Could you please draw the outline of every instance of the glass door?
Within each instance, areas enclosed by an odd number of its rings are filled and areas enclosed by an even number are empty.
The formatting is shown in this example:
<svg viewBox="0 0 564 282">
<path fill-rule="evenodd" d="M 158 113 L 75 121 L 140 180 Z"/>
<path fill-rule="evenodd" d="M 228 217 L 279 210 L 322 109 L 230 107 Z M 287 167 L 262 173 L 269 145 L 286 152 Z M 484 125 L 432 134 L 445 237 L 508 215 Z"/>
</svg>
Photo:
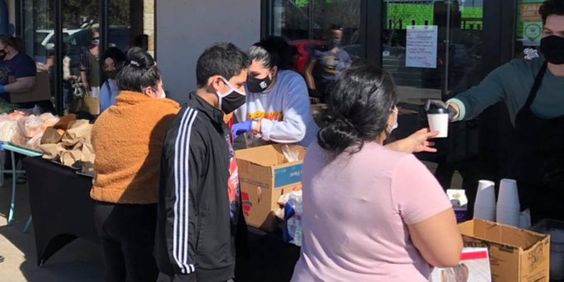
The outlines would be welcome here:
<svg viewBox="0 0 564 282">
<path fill-rule="evenodd" d="M 442 1 L 408 1 L 384 0 L 384 18 L 382 38 L 382 65 L 394 78 L 399 90 L 401 102 L 408 104 L 421 104 L 427 99 L 439 99 L 444 98 L 454 91 L 458 92 L 466 89 L 481 79 L 482 45 L 483 11 L 482 0 Z"/>
</svg>

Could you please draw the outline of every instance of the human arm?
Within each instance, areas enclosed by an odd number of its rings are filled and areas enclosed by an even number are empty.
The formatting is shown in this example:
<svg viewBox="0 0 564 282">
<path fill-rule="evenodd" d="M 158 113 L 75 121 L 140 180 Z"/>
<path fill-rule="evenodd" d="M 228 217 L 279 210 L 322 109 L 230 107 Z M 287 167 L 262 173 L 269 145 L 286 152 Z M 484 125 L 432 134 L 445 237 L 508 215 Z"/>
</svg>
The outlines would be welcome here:
<svg viewBox="0 0 564 282">
<path fill-rule="evenodd" d="M 164 206 L 165 222 L 158 225 L 165 228 L 158 231 L 164 234 L 169 262 L 174 272 L 179 276 L 192 275 L 195 270 L 196 260 L 195 247 L 199 231 L 197 221 L 199 192 L 201 188 L 201 179 L 208 161 L 206 157 L 206 146 L 204 140 L 194 127 L 193 122 L 197 114 L 188 110 L 180 113 L 180 124 L 171 128 L 167 135 L 163 151 L 163 163 L 161 167 L 161 195 L 159 200 L 160 204 Z"/>
<path fill-rule="evenodd" d="M 90 92 L 90 87 L 88 83 L 87 75 L 87 71 L 82 69 L 80 71 L 80 75 L 83 86 L 87 92 Z"/>
<path fill-rule="evenodd" d="M 16 79 L 11 78 L 9 83 L 2 86 L 0 90 L 1 92 L 16 93 L 25 92 L 31 90 L 35 84 L 36 79 L 37 71 L 36 63 L 30 57 L 26 56 L 20 57 L 17 66 L 13 67 L 13 72 L 9 75 Z"/>
<path fill-rule="evenodd" d="M 15 79 L 15 81 L 5 85 L 2 87 L 4 91 L 1 92 L 16 93 L 25 92 L 31 90 L 35 84 L 35 76 L 30 76 L 28 77 L 20 77 Z"/>
<path fill-rule="evenodd" d="M 317 90 L 315 80 L 313 76 L 313 69 L 315 65 L 316 61 L 316 59 L 312 58 L 308 63 L 305 69 L 305 73 L 304 74 L 307 84 L 308 88 L 312 90 Z"/>
<path fill-rule="evenodd" d="M 452 267 L 457 265 L 460 259 L 460 255 L 463 245 L 456 223 L 456 219 L 452 207 L 439 213 L 424 221 L 414 224 L 408 226 L 409 233 L 414 244 L 421 254 L 429 264 L 439 267 Z"/>
<path fill-rule="evenodd" d="M 462 239 L 457 226 L 455 216 L 451 204 L 442 188 L 427 168 L 412 155 L 407 155 L 401 162 L 395 170 L 392 181 L 392 194 L 393 202 L 407 227 L 411 240 L 426 261 L 433 266 L 445 267 L 457 265 L 462 248 Z"/>
<path fill-rule="evenodd" d="M 490 106 L 506 99 L 507 92 L 506 91 L 508 81 L 512 80 L 513 67 L 511 63 L 509 63 L 499 67 L 493 71 L 483 80 L 477 85 L 447 101 L 450 109 L 454 110 L 453 117 L 453 121 L 468 120 L 475 118 L 477 116 L 484 110 Z"/>
<path fill-rule="evenodd" d="M 434 143 L 428 140 L 434 137 L 440 133 L 437 131 L 429 131 L 426 127 L 415 132 L 407 137 L 385 145 L 390 149 L 397 151 L 409 153 L 424 152 L 437 152 L 437 149 L 433 148 Z"/>
<path fill-rule="evenodd" d="M 287 85 L 280 85 L 282 88 L 279 94 L 283 95 L 281 109 L 282 120 L 272 120 L 265 118 L 255 121 L 255 129 L 259 132 L 262 139 L 266 141 L 272 141 L 278 143 L 298 143 L 305 137 L 306 131 L 306 121 L 312 118 L 309 98 L 305 81 L 299 74 L 293 73 L 291 78 L 280 83 L 284 83 Z"/>
<path fill-rule="evenodd" d="M 88 52 L 87 50 L 83 50 L 83 51 L 80 58 L 80 77 L 82 84 L 84 88 L 87 92 L 90 92 L 90 86 L 88 76 L 89 63 L 88 58 Z"/>
</svg>

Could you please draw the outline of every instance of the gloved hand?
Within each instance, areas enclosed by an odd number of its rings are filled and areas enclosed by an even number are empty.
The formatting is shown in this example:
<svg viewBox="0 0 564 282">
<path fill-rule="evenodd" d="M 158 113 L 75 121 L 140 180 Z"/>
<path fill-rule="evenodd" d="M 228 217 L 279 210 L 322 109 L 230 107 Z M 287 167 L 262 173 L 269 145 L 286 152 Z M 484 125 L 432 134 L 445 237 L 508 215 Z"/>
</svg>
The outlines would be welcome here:
<svg viewBox="0 0 564 282">
<path fill-rule="evenodd" d="M 252 130 L 252 120 L 248 120 L 238 123 L 232 125 L 231 132 L 233 137 L 236 137 L 242 134 L 253 131 Z"/>
<path fill-rule="evenodd" d="M 5 86 L 0 84 L 0 93 L 5 93 L 6 92 L 5 87 Z"/>
</svg>

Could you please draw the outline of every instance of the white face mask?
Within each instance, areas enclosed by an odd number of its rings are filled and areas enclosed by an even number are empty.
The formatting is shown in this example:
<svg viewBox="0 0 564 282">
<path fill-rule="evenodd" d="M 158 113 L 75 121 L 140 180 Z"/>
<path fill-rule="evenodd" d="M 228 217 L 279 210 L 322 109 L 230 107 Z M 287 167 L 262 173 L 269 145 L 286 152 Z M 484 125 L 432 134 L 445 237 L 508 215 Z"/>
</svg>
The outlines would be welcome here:
<svg viewBox="0 0 564 282">
<path fill-rule="evenodd" d="M 392 108 L 392 113 L 395 117 L 395 122 L 393 126 L 388 125 L 387 132 L 388 135 L 390 135 L 394 129 L 398 128 L 398 109 L 395 105 L 393 109 Z"/>
<path fill-rule="evenodd" d="M 161 92 L 158 98 L 161 99 L 162 99 L 166 98 L 166 94 L 163 88 L 160 92 Z"/>
</svg>

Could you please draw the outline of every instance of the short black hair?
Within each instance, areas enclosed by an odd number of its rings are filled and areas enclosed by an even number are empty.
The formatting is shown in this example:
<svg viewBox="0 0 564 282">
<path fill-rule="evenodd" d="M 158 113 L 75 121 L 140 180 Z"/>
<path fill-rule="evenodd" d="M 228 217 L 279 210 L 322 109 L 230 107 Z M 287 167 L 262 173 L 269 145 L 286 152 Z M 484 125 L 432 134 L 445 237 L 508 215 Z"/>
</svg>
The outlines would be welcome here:
<svg viewBox="0 0 564 282">
<path fill-rule="evenodd" d="M 341 25 L 337 24 L 331 24 L 330 29 L 331 30 L 343 30 L 343 27 Z"/>
<path fill-rule="evenodd" d="M 116 66 L 116 69 L 120 70 L 126 60 L 126 56 L 119 48 L 115 47 L 109 47 L 109 48 L 105 50 L 100 58 L 99 62 L 102 68 L 103 68 L 104 64 L 104 62 L 107 58 L 111 58 Z"/>
<path fill-rule="evenodd" d="M 543 24 L 545 24 L 548 17 L 549 16 L 553 15 L 557 15 L 564 16 L 564 1 L 562 0 L 545 0 L 539 9 L 539 14 L 540 14 L 542 18 Z"/>
<path fill-rule="evenodd" d="M 240 74 L 245 69 L 249 67 L 250 61 L 247 55 L 233 44 L 231 43 L 218 43 L 208 48 L 202 53 L 198 59 L 196 68 L 197 86 L 200 87 L 204 87 L 207 83 L 209 78 L 215 75 L 219 75 L 228 80 L 235 76 Z"/>
<path fill-rule="evenodd" d="M 280 69 L 294 69 L 294 58 L 296 51 L 284 38 L 277 36 L 270 36 L 254 44 L 249 49 L 249 56 L 252 61 L 262 62 L 264 67 L 269 68 L 276 66 Z"/>
<path fill-rule="evenodd" d="M 21 52 L 23 49 L 23 41 L 19 38 L 9 35 L 5 34 L 1 34 L 0 37 L 0 41 L 6 45 L 10 46 L 17 50 L 19 52 Z"/>
<path fill-rule="evenodd" d="M 343 72 L 342 76 L 335 83 L 329 97 L 327 114 L 318 133 L 318 144 L 326 150 L 338 155 L 346 150 L 350 153 L 355 153 L 361 150 L 365 142 L 374 140 L 388 127 L 387 122 L 393 108 L 397 102 L 397 96 L 395 87 L 390 75 L 381 69 L 366 63 L 358 63 Z"/>
<path fill-rule="evenodd" d="M 161 79 L 160 72 L 152 56 L 142 49 L 138 47 L 134 47 L 129 49 L 126 55 L 126 61 L 124 66 L 118 73 L 116 78 L 117 84 L 119 90 L 127 90 L 131 91 L 142 92 L 145 87 L 155 87 Z"/>
</svg>

